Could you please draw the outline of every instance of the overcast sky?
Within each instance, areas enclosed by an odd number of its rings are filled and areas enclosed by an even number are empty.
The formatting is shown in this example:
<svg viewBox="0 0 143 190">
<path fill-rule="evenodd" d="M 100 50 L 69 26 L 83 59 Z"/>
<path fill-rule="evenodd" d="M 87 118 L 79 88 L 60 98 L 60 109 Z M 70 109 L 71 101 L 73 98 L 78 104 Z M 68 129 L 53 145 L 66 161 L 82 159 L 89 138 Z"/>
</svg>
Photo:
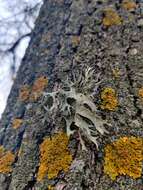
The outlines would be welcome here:
<svg viewBox="0 0 143 190">
<path fill-rule="evenodd" d="M 24 24 L 23 19 L 25 19 L 24 14 L 20 14 L 20 11 L 24 10 L 23 9 L 24 5 L 27 6 L 27 3 L 31 5 L 35 5 L 37 3 L 41 2 L 41 0 L 0 0 L 0 44 L 0 48 L 5 50 L 6 49 L 10 47 L 11 47 L 11 45 L 7 46 L 1 44 L 5 43 L 8 44 L 12 43 L 17 39 L 20 34 L 28 33 L 34 26 L 34 20 L 32 16 L 31 20 L 28 18 L 26 18 L 29 26 L 28 28 L 25 23 Z M 11 87 L 14 81 L 13 80 L 13 76 L 11 72 L 12 63 L 13 57 L 11 53 L 8 53 L 6 56 L 2 54 L 0 54 L 0 117 L 6 105 L 7 98 L 10 92 Z M 26 47 L 27 47 L 30 39 L 28 37 L 21 41 L 21 42 L 15 52 L 16 54 L 16 58 L 15 62 L 16 70 L 17 72 L 21 60 L 24 55 Z M 17 25 L 13 24 L 15 23 L 15 19 L 17 19 L 18 23 Z M 12 18 L 14 17 L 12 16 L 17 14 L 19 16 Z M 2 22 L 5 21 L 7 22 Z"/>
</svg>

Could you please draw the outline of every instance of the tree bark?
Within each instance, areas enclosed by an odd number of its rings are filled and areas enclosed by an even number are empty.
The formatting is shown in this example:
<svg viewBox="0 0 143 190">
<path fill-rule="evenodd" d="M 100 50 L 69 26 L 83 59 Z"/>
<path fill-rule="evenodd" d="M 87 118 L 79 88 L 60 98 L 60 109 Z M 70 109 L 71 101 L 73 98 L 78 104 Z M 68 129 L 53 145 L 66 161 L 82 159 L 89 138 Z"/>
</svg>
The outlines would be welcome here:
<svg viewBox="0 0 143 190">
<path fill-rule="evenodd" d="M 7 151 L 11 151 L 16 156 L 12 168 L 12 172 L 8 174 L 0 173 L 0 190 L 46 190 L 51 185 L 58 190 L 62 189 L 67 190 L 116 190 L 143 190 L 143 176 L 137 179 L 133 179 L 126 175 L 119 176 L 113 181 L 109 176 L 104 173 L 104 165 L 105 149 L 106 145 L 124 136 L 128 136 L 143 137 L 143 97 L 139 96 L 139 90 L 143 85 L 143 20 L 142 16 L 143 12 L 143 5 L 142 1 L 138 1 L 133 9 L 126 9 L 120 0 L 112 0 L 108 1 L 102 0 L 45 0 L 41 9 L 32 34 L 29 46 L 23 59 L 9 97 L 7 102 L 7 106 L 2 116 L 0 132 L 0 143 Z M 48 85 L 44 91 L 48 92 L 52 92 L 64 83 L 68 77 L 68 81 L 72 81 L 75 74 L 78 78 L 81 72 L 89 67 L 93 69 L 95 83 L 92 90 L 93 99 L 97 109 L 97 116 L 108 123 L 105 127 L 109 134 L 102 135 L 98 134 L 98 150 L 94 143 L 86 139 L 86 151 L 82 150 L 77 131 L 70 137 L 69 144 L 69 148 L 73 157 L 73 161 L 68 172 L 59 174 L 55 179 L 49 180 L 46 178 L 41 181 L 37 181 L 37 174 L 39 166 L 40 153 L 39 146 L 45 137 L 49 137 L 56 133 L 62 129 L 61 115 L 56 111 L 54 120 L 50 114 L 42 108 L 43 95 L 33 100 L 20 98 L 20 92 L 23 86 L 28 86 L 31 90 L 35 81 L 39 78 L 44 76 L 48 78 Z M 101 109 L 101 91 L 107 87 L 114 89 L 117 95 L 118 105 L 115 110 L 107 110 Z M 109 24 L 103 22 L 107 9 L 112 9 L 119 15 L 120 23 L 114 23 Z M 13 126 L 13 121 L 18 118 L 22 121 L 22 125 L 16 129 Z"/>
</svg>

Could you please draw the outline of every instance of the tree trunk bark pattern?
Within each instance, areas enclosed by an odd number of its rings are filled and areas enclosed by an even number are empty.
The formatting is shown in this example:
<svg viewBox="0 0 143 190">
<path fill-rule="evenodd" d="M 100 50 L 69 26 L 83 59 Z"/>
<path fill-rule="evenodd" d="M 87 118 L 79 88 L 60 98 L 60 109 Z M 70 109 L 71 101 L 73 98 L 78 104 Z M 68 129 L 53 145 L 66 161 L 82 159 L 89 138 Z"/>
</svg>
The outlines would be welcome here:
<svg viewBox="0 0 143 190">
<path fill-rule="evenodd" d="M 143 176 L 135 180 L 127 176 L 119 176 L 114 182 L 103 172 L 104 158 L 104 149 L 105 145 L 122 136 L 134 136 L 143 137 L 143 103 L 138 95 L 138 91 L 143 85 L 143 21 L 141 17 L 143 13 L 143 5 L 142 1 L 137 1 L 137 8 L 132 11 L 126 10 L 121 7 L 121 1 L 109 0 L 111 1 L 101 0 L 45 0 L 42 7 L 34 30 L 32 34 L 31 41 L 22 62 L 7 102 L 7 106 L 1 120 L 0 137 L 0 143 L 6 149 L 16 153 L 22 148 L 22 153 L 17 157 L 13 166 L 13 173 L 6 175 L 0 173 L 0 190 L 47 190 L 49 184 L 54 184 L 56 189 L 60 189 L 60 184 L 64 184 L 64 190 L 128 190 L 143 190 Z M 110 134 L 103 137 L 99 137 L 100 146 L 98 152 L 92 143 L 88 143 L 88 152 L 82 152 L 77 143 L 75 135 L 71 140 L 70 145 L 74 153 L 74 161 L 75 167 L 64 175 L 52 181 L 45 180 L 41 183 L 37 182 L 36 177 L 39 161 L 39 146 L 45 136 L 50 136 L 56 129 L 59 119 L 58 117 L 55 125 L 51 124 L 51 120 L 42 108 L 40 98 L 39 101 L 25 103 L 19 100 L 19 91 L 24 84 L 31 86 L 38 77 L 43 76 L 47 76 L 49 81 L 46 91 L 51 92 L 56 84 L 66 80 L 67 76 L 70 80 L 72 73 L 87 66 L 94 68 L 95 75 L 99 83 L 95 84 L 94 93 L 95 105 L 100 105 L 100 92 L 105 87 L 111 87 L 116 90 L 118 96 L 119 104 L 117 111 L 111 111 L 99 110 L 99 114 L 102 118 L 107 120 L 111 125 L 106 127 Z M 102 22 L 104 14 L 104 10 L 108 8 L 112 8 L 121 16 L 123 20 L 122 24 L 109 27 L 105 27 Z M 12 128 L 12 119 L 19 118 L 23 120 L 22 126 L 16 130 Z M 118 69 L 120 73 L 119 77 L 114 76 L 114 69 Z"/>
</svg>

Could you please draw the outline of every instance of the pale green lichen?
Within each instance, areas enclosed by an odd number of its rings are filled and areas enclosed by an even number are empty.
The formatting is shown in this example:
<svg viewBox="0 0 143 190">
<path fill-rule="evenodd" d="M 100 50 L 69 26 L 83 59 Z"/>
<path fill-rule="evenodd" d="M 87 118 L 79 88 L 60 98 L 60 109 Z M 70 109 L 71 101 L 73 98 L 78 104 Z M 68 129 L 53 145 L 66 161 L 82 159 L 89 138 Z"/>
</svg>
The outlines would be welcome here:
<svg viewBox="0 0 143 190">
<path fill-rule="evenodd" d="M 103 134 L 108 133 L 103 124 L 107 124 L 107 121 L 103 120 L 97 114 L 98 111 L 93 99 L 92 95 L 90 94 L 90 90 L 96 85 L 95 80 L 93 77 L 94 75 L 94 70 L 90 68 L 87 68 L 84 73 L 82 72 L 80 76 L 77 77 L 79 78 L 74 77 L 75 79 L 73 82 L 69 81 L 67 83 L 68 90 L 64 90 L 64 88 L 59 88 L 58 91 L 45 93 L 45 100 L 47 97 L 51 97 L 53 103 L 51 107 L 50 105 L 50 109 L 47 105 L 44 107 L 46 111 L 53 113 L 58 109 L 66 123 L 66 131 L 68 136 L 69 136 L 75 132 L 77 130 L 71 130 L 71 126 L 74 124 L 78 130 L 79 134 L 81 133 L 81 139 L 80 137 L 82 147 L 84 150 L 86 149 L 84 145 L 84 140 L 82 140 L 82 135 L 86 137 L 88 140 L 92 142 L 98 147 L 97 138 L 97 133 Z"/>
</svg>

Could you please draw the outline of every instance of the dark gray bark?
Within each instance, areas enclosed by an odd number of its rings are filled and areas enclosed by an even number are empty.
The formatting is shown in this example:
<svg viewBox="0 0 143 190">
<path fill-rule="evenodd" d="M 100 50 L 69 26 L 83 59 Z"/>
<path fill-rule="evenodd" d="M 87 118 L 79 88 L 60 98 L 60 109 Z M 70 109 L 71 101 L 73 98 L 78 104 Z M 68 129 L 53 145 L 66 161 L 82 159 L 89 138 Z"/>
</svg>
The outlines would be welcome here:
<svg viewBox="0 0 143 190">
<path fill-rule="evenodd" d="M 46 190 L 49 184 L 55 184 L 66 183 L 64 190 L 80 190 L 84 189 L 95 190 L 143 190 L 143 177 L 135 180 L 126 176 L 119 176 L 114 182 L 103 172 L 104 158 L 104 146 L 121 136 L 136 136 L 143 137 L 143 104 L 138 95 L 138 89 L 143 86 L 143 25 L 141 16 L 143 9 L 143 3 L 137 2 L 137 8 L 133 11 L 128 11 L 121 8 L 121 1 L 109 0 L 111 1 L 83 0 L 45 0 L 44 4 L 41 9 L 35 28 L 32 34 L 31 41 L 22 62 L 15 81 L 8 99 L 7 106 L 1 120 L 0 139 L 0 143 L 6 149 L 16 153 L 22 147 L 23 154 L 17 157 L 13 166 L 13 172 L 7 175 L 2 173 L 0 176 L 0 190 Z M 63 83 L 67 77 L 72 80 L 72 74 L 84 69 L 87 65 L 94 68 L 95 80 L 98 75 L 98 83 L 95 83 L 94 89 L 94 103 L 99 107 L 98 114 L 102 120 L 106 118 L 110 126 L 105 126 L 109 134 L 99 137 L 100 146 L 98 151 L 93 143 L 87 141 L 87 152 L 82 151 L 77 145 L 76 134 L 73 135 L 70 143 L 74 153 L 74 159 L 81 161 L 81 169 L 69 170 L 66 175 L 61 175 L 55 180 L 50 181 L 45 180 L 39 184 L 36 179 L 39 161 L 39 146 L 45 136 L 49 136 L 54 133 L 58 125 L 60 118 L 56 118 L 57 121 L 53 124 L 41 104 L 41 98 L 34 102 L 23 102 L 19 100 L 19 91 L 24 84 L 31 86 L 38 77 L 43 76 L 47 76 L 49 81 L 46 91 L 51 92 L 56 84 Z M 117 111 L 106 111 L 100 109 L 100 93 L 103 88 L 109 86 L 116 90 L 118 95 L 119 105 Z M 102 24 L 104 9 L 111 7 L 117 11 L 123 19 L 123 24 L 106 27 Z M 19 118 L 23 120 L 22 126 L 16 130 L 12 128 L 12 119 Z M 120 71 L 120 77 L 116 79 L 113 75 L 113 68 L 118 68 Z"/>
</svg>

